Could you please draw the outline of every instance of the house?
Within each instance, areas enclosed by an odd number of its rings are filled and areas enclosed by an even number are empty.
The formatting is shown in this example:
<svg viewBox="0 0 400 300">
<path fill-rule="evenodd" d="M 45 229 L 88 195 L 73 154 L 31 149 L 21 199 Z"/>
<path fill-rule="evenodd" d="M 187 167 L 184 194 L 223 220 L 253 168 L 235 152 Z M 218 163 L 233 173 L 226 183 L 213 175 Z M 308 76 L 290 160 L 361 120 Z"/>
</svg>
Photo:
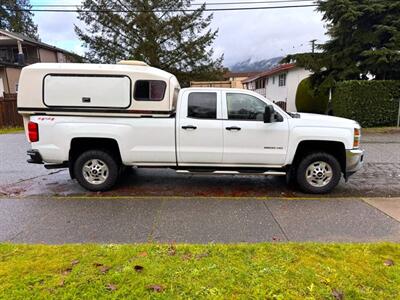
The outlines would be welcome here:
<svg viewBox="0 0 400 300">
<path fill-rule="evenodd" d="M 237 88 L 243 88 L 243 86 L 242 81 L 249 77 L 254 76 L 260 72 L 231 72 L 227 71 L 223 76 L 225 81 L 194 81 L 190 82 L 190 86 L 193 87 L 216 87 Z"/>
<path fill-rule="evenodd" d="M 39 62 L 58 62 L 62 63 L 73 62 L 78 62 L 80 57 L 65 50 L 55 47 L 20 34 L 0 29 L 0 98 L 5 94 L 15 94 L 18 90 L 18 82 L 21 70 L 24 66 Z"/>
<path fill-rule="evenodd" d="M 245 89 L 248 89 L 256 92 L 271 100 L 278 105 L 288 111 L 296 111 L 295 99 L 297 88 L 300 82 L 311 75 L 309 71 L 299 67 L 294 63 L 290 63 L 288 64 L 282 64 L 272 69 L 248 78 L 242 81 Z"/>
<path fill-rule="evenodd" d="M 234 88 L 243 88 L 243 84 L 242 81 L 250 77 L 252 77 L 260 73 L 261 72 L 228 72 L 224 74 L 224 78 L 225 78 L 231 82 L 231 87 Z"/>
</svg>

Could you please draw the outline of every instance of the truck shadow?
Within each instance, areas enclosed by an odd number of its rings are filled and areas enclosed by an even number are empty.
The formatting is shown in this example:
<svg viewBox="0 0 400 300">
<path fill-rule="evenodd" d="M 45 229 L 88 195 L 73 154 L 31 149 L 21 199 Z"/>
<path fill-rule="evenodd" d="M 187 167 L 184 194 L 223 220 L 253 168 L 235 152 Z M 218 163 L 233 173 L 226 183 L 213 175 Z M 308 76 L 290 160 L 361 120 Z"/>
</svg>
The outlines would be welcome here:
<svg viewBox="0 0 400 300">
<path fill-rule="evenodd" d="M 296 187 L 286 185 L 286 177 L 239 175 L 241 176 L 223 175 L 188 175 L 176 174 L 175 170 L 161 169 L 131 169 L 133 170 L 123 174 L 118 183 L 111 191 L 103 192 L 89 192 L 80 187 L 76 180 L 70 180 L 67 170 L 58 171 L 51 174 L 0 188 L 0 196 L 14 196 L 18 197 L 35 196 L 85 196 L 116 197 L 120 196 L 143 197 L 241 197 L 249 198 L 256 197 L 281 197 L 288 198 L 305 197 L 310 198 L 333 197 L 391 197 L 400 196 L 400 184 L 397 178 L 385 178 L 383 183 L 363 172 L 354 175 L 348 183 L 341 182 L 331 193 L 323 195 L 313 195 L 301 193 Z"/>
<path fill-rule="evenodd" d="M 124 176 L 114 190 L 106 193 L 119 194 L 140 195 L 153 196 L 151 195 L 172 196 L 186 196 L 190 197 L 194 196 L 209 197 L 255 197 L 291 195 L 297 192 L 286 184 L 285 177 L 240 175 L 239 176 L 227 175 L 188 175 L 176 174 L 174 170 L 156 169 L 137 169 Z"/>
</svg>

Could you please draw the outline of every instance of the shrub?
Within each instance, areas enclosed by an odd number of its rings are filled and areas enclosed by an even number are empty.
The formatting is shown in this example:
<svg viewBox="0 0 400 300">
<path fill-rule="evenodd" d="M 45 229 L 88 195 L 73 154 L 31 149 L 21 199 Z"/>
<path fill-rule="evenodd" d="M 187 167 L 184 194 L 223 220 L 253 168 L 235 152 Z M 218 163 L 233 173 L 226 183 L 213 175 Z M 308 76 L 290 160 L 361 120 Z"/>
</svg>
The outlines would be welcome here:
<svg viewBox="0 0 400 300">
<path fill-rule="evenodd" d="M 329 98 L 327 93 L 323 93 L 315 90 L 312 86 L 310 78 L 305 78 L 307 79 L 302 80 L 299 85 L 297 89 L 296 96 L 296 108 L 298 112 L 318 113 L 322 114 L 326 112 Z"/>
<path fill-rule="evenodd" d="M 400 95 L 400 81 L 345 81 L 337 84 L 335 88 L 332 101 L 334 115 L 337 116 L 353 119 L 359 122 L 361 126 L 365 127 L 388 126 L 395 125 L 397 119 Z"/>
</svg>

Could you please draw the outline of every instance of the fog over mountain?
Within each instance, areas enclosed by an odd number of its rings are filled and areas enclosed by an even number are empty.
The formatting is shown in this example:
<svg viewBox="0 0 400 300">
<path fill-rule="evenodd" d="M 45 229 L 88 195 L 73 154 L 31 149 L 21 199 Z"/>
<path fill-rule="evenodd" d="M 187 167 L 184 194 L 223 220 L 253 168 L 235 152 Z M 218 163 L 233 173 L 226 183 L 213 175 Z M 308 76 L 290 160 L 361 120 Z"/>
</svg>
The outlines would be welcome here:
<svg viewBox="0 0 400 300">
<path fill-rule="evenodd" d="M 229 66 L 230 71 L 235 72 L 248 72 L 265 71 L 270 69 L 274 67 L 279 64 L 279 62 L 284 58 L 282 57 L 274 57 L 274 58 L 258 60 L 254 60 L 253 58 L 249 58 L 243 61 L 236 63 L 233 65 Z"/>
</svg>

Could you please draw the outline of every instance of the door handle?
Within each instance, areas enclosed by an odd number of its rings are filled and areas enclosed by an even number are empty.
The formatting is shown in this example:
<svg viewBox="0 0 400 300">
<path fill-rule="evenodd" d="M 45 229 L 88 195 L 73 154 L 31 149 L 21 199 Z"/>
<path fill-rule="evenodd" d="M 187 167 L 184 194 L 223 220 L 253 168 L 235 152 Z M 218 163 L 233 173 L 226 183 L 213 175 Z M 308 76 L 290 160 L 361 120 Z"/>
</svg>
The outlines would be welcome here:
<svg viewBox="0 0 400 300">
<path fill-rule="evenodd" d="M 197 127 L 192 125 L 188 125 L 180 127 L 185 130 L 192 129 L 193 130 L 197 129 Z"/>
<path fill-rule="evenodd" d="M 230 127 L 226 127 L 226 130 L 233 131 L 231 130 L 240 131 L 241 129 L 241 128 L 236 126 L 232 126 Z"/>
</svg>

